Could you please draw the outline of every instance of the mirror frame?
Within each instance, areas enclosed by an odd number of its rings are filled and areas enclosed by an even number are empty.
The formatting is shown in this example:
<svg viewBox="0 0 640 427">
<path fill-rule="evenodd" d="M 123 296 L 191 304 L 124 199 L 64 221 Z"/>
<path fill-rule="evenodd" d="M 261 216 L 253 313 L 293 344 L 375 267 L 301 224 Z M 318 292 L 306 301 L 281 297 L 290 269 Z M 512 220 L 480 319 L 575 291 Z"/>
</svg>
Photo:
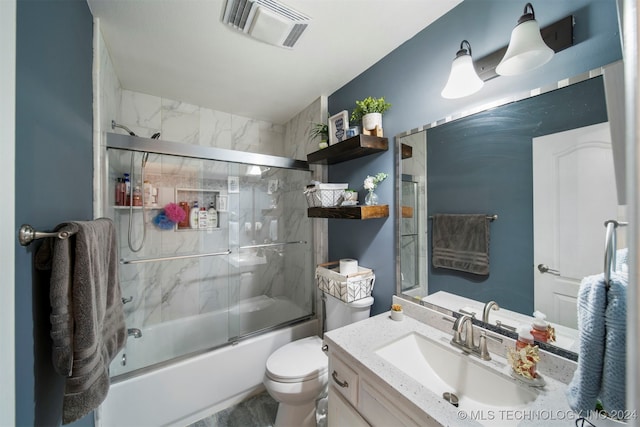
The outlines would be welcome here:
<svg viewBox="0 0 640 427">
<path fill-rule="evenodd" d="M 613 80 L 619 77 L 610 77 L 611 73 L 605 73 L 606 69 L 615 67 L 621 70 L 623 65 L 621 60 L 540 88 L 514 94 L 469 110 L 460 112 L 428 124 L 395 135 L 395 193 L 394 197 L 395 205 L 396 257 L 396 294 L 399 298 L 416 303 L 451 316 L 457 317 L 462 314 L 454 310 L 404 295 L 402 291 L 401 270 L 401 247 L 402 217 L 401 198 L 402 172 L 401 163 L 402 159 L 401 138 L 428 131 L 429 129 L 491 109 L 534 97 L 584 81 L 601 76 L 604 84 L 607 109 L 611 111 L 609 98 L 624 97 L 624 87 L 621 88 L 622 93 L 609 93 L 613 86 L 609 79 Z M 609 113 L 609 120 L 612 124 L 612 137 L 614 141 L 614 162 L 616 170 L 616 180 L 618 184 L 618 194 L 625 194 L 625 188 L 620 188 L 620 183 L 624 183 L 625 171 L 625 157 L 624 134 L 615 135 L 613 129 L 624 129 L 624 112 L 614 117 Z M 579 354 L 551 344 L 545 343 L 538 343 L 540 348 L 570 360 L 577 361 Z M 517 333 L 480 321 L 474 318 L 473 323 L 493 332 L 510 338 L 517 339 Z M 620 142 L 620 147 L 615 145 Z M 623 196 L 622 201 L 626 201 Z"/>
</svg>

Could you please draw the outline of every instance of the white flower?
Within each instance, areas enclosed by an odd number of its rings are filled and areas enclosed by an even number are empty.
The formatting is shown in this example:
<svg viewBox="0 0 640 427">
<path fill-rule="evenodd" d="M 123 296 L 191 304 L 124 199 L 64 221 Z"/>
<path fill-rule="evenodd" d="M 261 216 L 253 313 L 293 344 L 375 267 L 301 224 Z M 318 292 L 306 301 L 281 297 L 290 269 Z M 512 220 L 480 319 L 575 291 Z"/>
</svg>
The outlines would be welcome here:
<svg viewBox="0 0 640 427">
<path fill-rule="evenodd" d="M 374 178 L 370 176 L 366 176 L 368 177 L 364 180 L 364 188 L 367 190 L 372 190 L 376 188 L 376 184 L 374 182 Z"/>
<path fill-rule="evenodd" d="M 364 187 L 365 189 L 370 191 L 374 190 L 377 186 L 377 184 L 378 184 L 388 177 L 389 176 L 385 173 L 380 172 L 374 176 L 367 176 L 365 180 L 364 181 Z"/>
</svg>

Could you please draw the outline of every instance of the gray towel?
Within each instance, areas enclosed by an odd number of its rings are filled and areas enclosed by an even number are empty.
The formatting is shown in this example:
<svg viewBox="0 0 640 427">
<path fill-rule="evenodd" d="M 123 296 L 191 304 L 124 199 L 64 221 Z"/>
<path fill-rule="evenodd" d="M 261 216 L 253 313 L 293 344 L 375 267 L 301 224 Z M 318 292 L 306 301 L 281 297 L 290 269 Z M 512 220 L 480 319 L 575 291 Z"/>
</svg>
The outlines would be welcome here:
<svg viewBox="0 0 640 427">
<path fill-rule="evenodd" d="M 65 392 L 63 403 L 63 425 L 79 419 L 98 407 L 106 397 L 109 386 L 109 364 L 124 345 L 127 337 L 118 274 L 117 249 L 114 224 L 107 218 L 101 218 L 94 221 L 64 223 L 57 227 L 57 231 L 68 231 L 75 234 L 65 240 L 49 239 L 41 247 L 36 256 L 37 268 L 51 267 L 50 298 L 52 310 L 51 316 L 53 348 L 52 360 L 56 371 L 66 377 Z"/>
<path fill-rule="evenodd" d="M 489 225 L 485 214 L 437 214 L 433 216 L 432 237 L 432 265 L 437 268 L 444 268 L 467 272 L 479 275 L 489 275 Z"/>
</svg>

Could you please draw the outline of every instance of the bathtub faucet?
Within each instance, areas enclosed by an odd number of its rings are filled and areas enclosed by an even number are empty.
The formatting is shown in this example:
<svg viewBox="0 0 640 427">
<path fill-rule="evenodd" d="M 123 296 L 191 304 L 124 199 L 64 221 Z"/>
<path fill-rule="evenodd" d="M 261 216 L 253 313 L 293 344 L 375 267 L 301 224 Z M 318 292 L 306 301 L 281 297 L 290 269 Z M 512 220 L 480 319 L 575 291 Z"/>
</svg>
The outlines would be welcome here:
<svg viewBox="0 0 640 427">
<path fill-rule="evenodd" d="M 142 333 L 140 329 L 136 328 L 131 328 L 127 329 L 128 336 L 132 336 L 135 338 L 140 338 L 142 335 Z"/>
</svg>

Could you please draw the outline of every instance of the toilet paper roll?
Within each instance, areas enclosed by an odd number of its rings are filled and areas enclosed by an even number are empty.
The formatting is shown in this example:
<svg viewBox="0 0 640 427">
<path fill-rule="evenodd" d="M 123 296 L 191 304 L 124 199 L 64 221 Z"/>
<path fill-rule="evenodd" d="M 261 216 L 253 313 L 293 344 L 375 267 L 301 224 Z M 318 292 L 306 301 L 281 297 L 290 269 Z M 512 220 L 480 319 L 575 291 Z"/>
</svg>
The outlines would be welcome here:
<svg viewBox="0 0 640 427">
<path fill-rule="evenodd" d="M 358 272 L 358 261 L 353 259 L 341 259 L 340 262 L 340 274 L 342 275 L 346 275 L 353 274 Z"/>
</svg>

